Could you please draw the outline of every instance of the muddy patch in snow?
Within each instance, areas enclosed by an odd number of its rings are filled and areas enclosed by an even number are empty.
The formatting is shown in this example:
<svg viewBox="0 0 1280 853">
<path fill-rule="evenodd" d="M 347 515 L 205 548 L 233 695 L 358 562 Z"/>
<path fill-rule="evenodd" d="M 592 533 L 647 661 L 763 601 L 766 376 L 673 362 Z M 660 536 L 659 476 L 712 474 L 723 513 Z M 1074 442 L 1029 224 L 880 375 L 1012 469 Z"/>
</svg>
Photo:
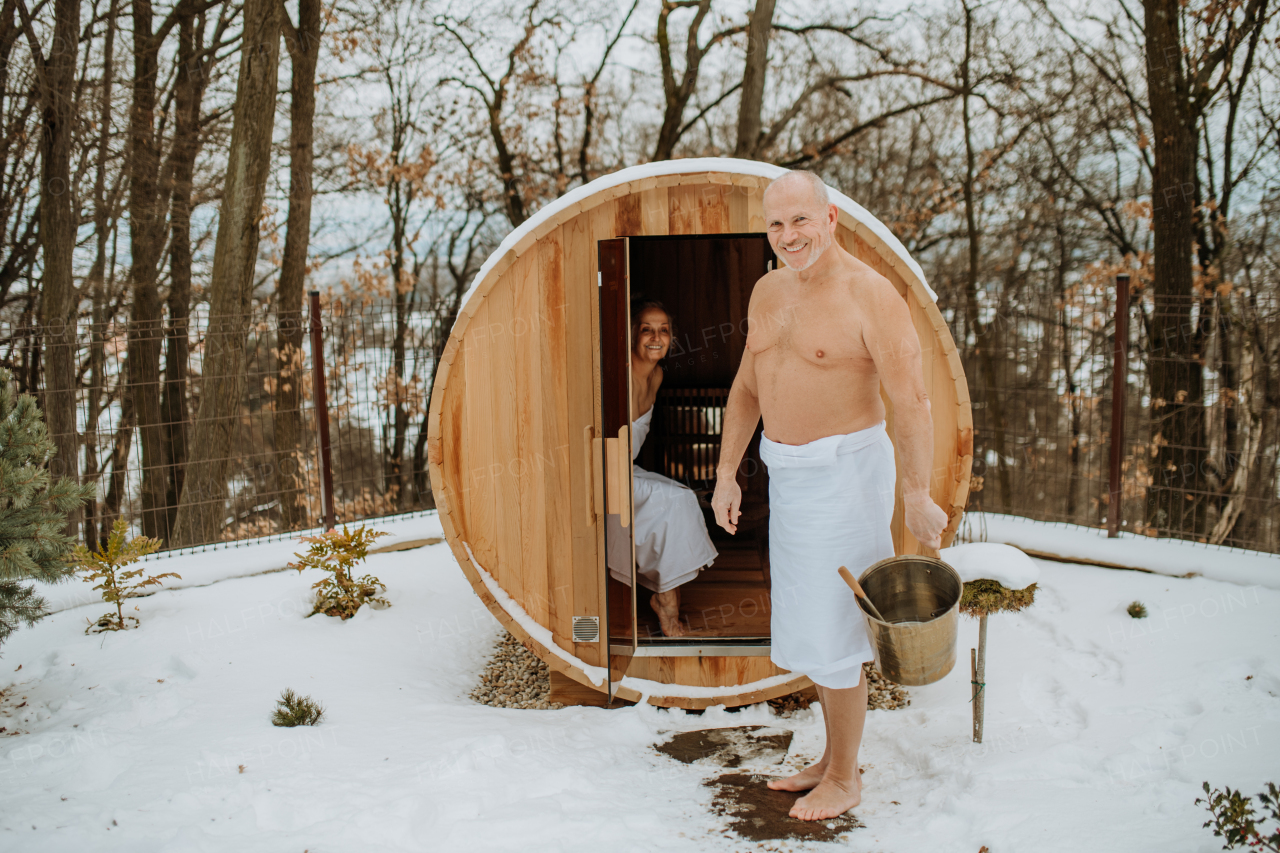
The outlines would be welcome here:
<svg viewBox="0 0 1280 853">
<path fill-rule="evenodd" d="M 654 747 L 657 751 L 685 764 L 709 763 L 726 768 L 739 768 L 745 763 L 752 764 L 762 763 L 777 764 L 784 760 L 791 744 L 793 731 L 763 726 L 743 726 L 739 727 L 690 731 L 677 733 L 668 741 Z"/>
<path fill-rule="evenodd" d="M 728 828 L 743 838 L 752 841 L 788 840 L 807 841 L 832 841 L 851 830 L 865 827 L 853 814 L 847 813 L 836 818 L 818 821 L 803 821 L 789 817 L 789 812 L 801 793 L 770 790 L 766 784 L 773 777 L 742 773 L 729 773 L 707 781 L 705 785 L 715 790 L 712 806 L 713 813 L 729 818 Z"/>
</svg>

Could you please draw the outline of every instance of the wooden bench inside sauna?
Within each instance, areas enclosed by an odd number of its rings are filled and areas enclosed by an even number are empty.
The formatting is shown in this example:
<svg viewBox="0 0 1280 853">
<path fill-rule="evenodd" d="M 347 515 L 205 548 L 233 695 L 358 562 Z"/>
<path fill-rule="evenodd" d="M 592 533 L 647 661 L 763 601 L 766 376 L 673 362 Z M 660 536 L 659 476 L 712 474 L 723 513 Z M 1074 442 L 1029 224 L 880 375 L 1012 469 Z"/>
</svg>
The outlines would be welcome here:
<svg viewBox="0 0 1280 853">
<path fill-rule="evenodd" d="M 480 271 L 445 348 L 432 396 L 428 439 L 432 484 L 446 537 L 473 588 L 501 623 L 553 669 L 553 699 L 592 703 L 622 700 L 692 708 L 753 703 L 808 687 L 808 679 L 776 668 L 769 658 L 768 478 L 757 452 L 760 428 L 737 474 L 743 490 L 743 516 L 736 537 L 715 526 L 710 507 L 724 406 L 745 345 L 746 313 L 751 290 L 775 260 L 764 233 L 762 189 L 783 170 L 765 164 L 720 158 L 650 164 L 603 177 L 550 204 L 509 236 Z M 682 614 L 694 636 L 664 638 L 643 586 L 620 584 L 606 569 L 606 513 L 630 513 L 629 299 L 640 295 L 663 302 L 677 326 L 649 432 L 635 464 L 686 484 L 696 492 L 719 558 L 682 590 Z M 950 335 L 918 268 L 890 232 L 851 200 L 832 192 L 840 213 L 837 241 L 894 282 L 909 305 L 922 345 L 935 431 L 933 497 L 951 516 L 944 543 L 952 539 L 968 493 L 972 433 L 967 387 Z M 919 550 L 902 523 L 900 493 L 892 529 L 899 554 Z"/>
</svg>

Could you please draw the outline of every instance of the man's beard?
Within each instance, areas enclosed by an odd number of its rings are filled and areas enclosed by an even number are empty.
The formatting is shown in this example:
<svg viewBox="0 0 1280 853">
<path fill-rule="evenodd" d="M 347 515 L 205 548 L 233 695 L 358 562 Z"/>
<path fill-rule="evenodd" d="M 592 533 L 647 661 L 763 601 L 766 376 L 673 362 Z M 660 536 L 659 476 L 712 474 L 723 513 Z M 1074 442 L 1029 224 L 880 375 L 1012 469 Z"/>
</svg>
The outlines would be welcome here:
<svg viewBox="0 0 1280 853">
<path fill-rule="evenodd" d="M 821 243 L 809 243 L 810 252 L 808 259 L 802 266 L 795 266 L 788 257 L 785 247 L 781 247 L 780 257 L 783 263 L 794 271 L 799 272 L 809 268 L 818 261 L 822 254 L 830 247 L 834 240 L 833 235 L 828 231 L 823 230 Z"/>
</svg>

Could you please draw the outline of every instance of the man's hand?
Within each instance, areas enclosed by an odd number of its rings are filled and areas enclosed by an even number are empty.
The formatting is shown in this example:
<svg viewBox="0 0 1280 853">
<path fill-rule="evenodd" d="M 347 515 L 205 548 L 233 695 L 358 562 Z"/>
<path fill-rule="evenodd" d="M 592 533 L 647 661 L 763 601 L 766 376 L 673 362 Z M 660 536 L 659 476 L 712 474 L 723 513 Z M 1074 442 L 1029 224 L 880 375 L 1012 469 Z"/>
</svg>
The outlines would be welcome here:
<svg viewBox="0 0 1280 853">
<path fill-rule="evenodd" d="M 921 545 L 937 550 L 941 547 L 941 535 L 949 521 L 947 513 L 943 510 L 925 493 L 906 497 L 904 503 L 904 519 L 907 527 Z"/>
<path fill-rule="evenodd" d="M 737 523 L 740 514 L 740 509 L 742 494 L 735 477 L 728 477 L 718 476 L 711 503 L 717 524 L 730 533 L 736 535 Z"/>
</svg>

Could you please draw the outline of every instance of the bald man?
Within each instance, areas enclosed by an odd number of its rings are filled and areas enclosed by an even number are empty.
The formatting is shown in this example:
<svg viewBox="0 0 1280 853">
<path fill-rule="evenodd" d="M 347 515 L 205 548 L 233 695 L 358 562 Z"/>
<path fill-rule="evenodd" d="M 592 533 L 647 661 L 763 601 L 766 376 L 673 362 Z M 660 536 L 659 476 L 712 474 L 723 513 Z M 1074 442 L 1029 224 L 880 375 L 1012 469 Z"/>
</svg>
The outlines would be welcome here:
<svg viewBox="0 0 1280 853">
<path fill-rule="evenodd" d="M 759 453 L 770 474 L 771 658 L 779 667 L 806 675 L 816 684 L 826 726 L 826 747 L 820 760 L 796 775 L 768 783 L 774 790 L 809 791 L 793 806 L 790 816 L 805 820 L 831 819 L 858 805 L 863 792 L 857 758 L 866 714 L 867 687 L 861 664 L 874 659 L 860 608 L 837 572 L 842 564 L 856 575 L 894 552 L 890 531 L 896 480 L 894 445 L 886 433 L 881 384 L 894 404 L 897 451 L 902 457 L 905 524 L 921 543 L 937 549 L 949 517 L 928 497 L 933 441 L 929 402 L 924 388 L 919 343 L 906 303 L 890 282 L 834 242 L 838 211 L 821 180 L 810 172 L 790 171 L 767 186 L 763 201 L 768 237 L 781 265 L 758 282 L 750 299 L 746 348 L 726 405 L 713 506 L 718 525 L 735 534 L 742 496 L 734 475 L 760 418 L 765 425 Z"/>
</svg>

